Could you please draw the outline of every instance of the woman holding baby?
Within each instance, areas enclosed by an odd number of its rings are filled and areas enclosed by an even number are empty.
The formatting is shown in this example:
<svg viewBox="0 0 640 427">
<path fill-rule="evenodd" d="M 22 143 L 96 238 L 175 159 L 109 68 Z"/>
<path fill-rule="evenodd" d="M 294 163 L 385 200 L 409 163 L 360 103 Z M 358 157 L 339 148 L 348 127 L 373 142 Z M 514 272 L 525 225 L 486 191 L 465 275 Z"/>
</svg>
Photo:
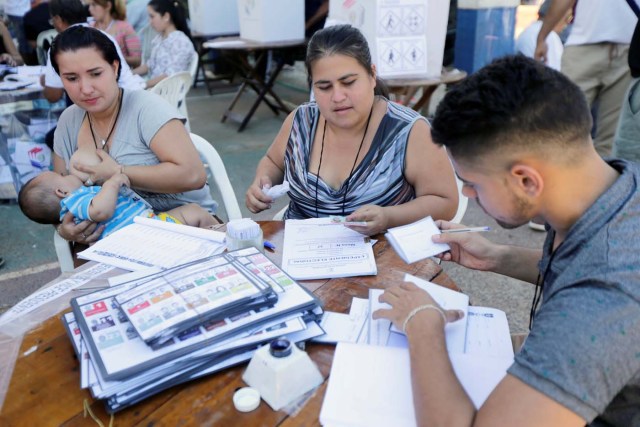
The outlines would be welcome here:
<svg viewBox="0 0 640 427">
<path fill-rule="evenodd" d="M 134 190 L 150 203 L 155 211 L 164 211 L 189 203 L 197 203 L 211 212 L 215 212 L 216 204 L 211 198 L 203 165 L 178 112 L 156 95 L 145 91 L 126 91 L 118 87 L 121 60 L 112 42 L 98 30 L 82 26 L 74 26 L 57 36 L 52 45 L 51 52 L 52 65 L 61 78 L 66 92 L 75 104 L 64 111 L 60 118 L 54 138 L 53 164 L 56 172 L 77 174 L 88 185 L 99 185 L 115 174 L 122 173 L 128 177 Z M 88 244 L 97 241 L 103 229 L 86 220 L 76 225 L 73 216 L 67 215 L 57 230 L 67 240 Z"/>
</svg>

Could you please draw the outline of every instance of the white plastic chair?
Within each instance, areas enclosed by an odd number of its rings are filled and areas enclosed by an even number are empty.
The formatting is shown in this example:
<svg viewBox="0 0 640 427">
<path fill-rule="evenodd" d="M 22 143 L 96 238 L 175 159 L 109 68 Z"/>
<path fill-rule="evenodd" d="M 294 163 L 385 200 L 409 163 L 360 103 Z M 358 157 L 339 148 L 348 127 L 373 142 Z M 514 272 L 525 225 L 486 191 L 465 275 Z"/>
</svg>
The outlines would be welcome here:
<svg viewBox="0 0 640 427">
<path fill-rule="evenodd" d="M 199 63 L 199 56 L 198 51 L 194 50 L 191 61 L 189 67 L 189 72 L 191 76 L 192 80 L 192 82 L 195 82 L 197 78 L 198 69 Z"/>
<path fill-rule="evenodd" d="M 232 187 L 223 162 L 221 158 L 213 146 L 203 138 L 198 135 L 191 133 L 190 136 L 193 143 L 200 156 L 204 159 L 206 167 L 210 170 L 212 178 L 220 193 L 222 199 L 221 201 L 227 214 L 229 220 L 242 218 L 241 210 Z M 54 245 L 59 264 L 62 272 L 69 272 L 74 270 L 73 257 L 70 248 L 69 243 L 61 237 L 54 230 Z"/>
<path fill-rule="evenodd" d="M 455 177 L 458 190 L 459 201 L 457 211 L 453 218 L 449 222 L 456 223 L 460 223 L 466 211 L 468 204 L 468 198 L 462 194 L 462 190 L 463 184 L 457 177 Z M 273 220 L 282 220 L 285 212 L 288 206 L 286 206 L 274 215 Z"/>
<path fill-rule="evenodd" d="M 191 133 L 190 135 L 195 147 L 199 153 L 204 159 L 211 173 L 213 179 L 220 193 L 224 207 L 227 213 L 228 220 L 241 219 L 242 215 L 235 193 L 231 184 L 223 162 L 221 158 L 213 146 L 206 140 L 198 135 Z"/>
<path fill-rule="evenodd" d="M 188 114 L 186 103 L 186 96 L 191 87 L 192 81 L 193 81 L 189 72 L 183 71 L 172 75 L 158 82 L 155 86 L 151 88 L 151 92 L 156 93 L 168 101 L 171 105 L 175 106 L 178 110 L 187 120 L 185 125 L 189 131 L 190 129 Z"/>
<path fill-rule="evenodd" d="M 38 34 L 36 44 L 36 48 L 37 58 L 40 65 L 46 65 L 47 59 L 47 53 L 52 42 L 58 33 L 55 29 L 52 29 L 43 31 Z M 45 47 L 45 41 L 49 44 Z"/>
</svg>

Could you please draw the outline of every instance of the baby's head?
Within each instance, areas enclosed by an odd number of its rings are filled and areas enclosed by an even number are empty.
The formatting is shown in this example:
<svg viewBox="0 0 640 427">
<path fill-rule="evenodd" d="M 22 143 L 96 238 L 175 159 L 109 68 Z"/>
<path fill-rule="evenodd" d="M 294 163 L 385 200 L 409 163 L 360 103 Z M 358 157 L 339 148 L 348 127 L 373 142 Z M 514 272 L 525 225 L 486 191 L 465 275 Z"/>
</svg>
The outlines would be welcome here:
<svg viewBox="0 0 640 427">
<path fill-rule="evenodd" d="M 26 183 L 21 189 L 18 197 L 19 205 L 23 213 L 30 219 L 36 222 L 44 224 L 58 224 L 60 221 L 60 200 L 67 196 L 83 185 L 82 181 L 77 176 L 71 175 L 63 176 L 55 172 L 46 171 L 40 174 Z"/>
<path fill-rule="evenodd" d="M 93 166 L 101 163 L 101 159 L 93 148 L 88 149 L 79 149 L 73 153 L 70 159 L 69 164 L 69 173 L 78 177 L 82 182 L 86 182 L 89 178 L 89 174 L 80 171 L 76 169 L 76 164 L 82 164 L 88 166 Z"/>
</svg>

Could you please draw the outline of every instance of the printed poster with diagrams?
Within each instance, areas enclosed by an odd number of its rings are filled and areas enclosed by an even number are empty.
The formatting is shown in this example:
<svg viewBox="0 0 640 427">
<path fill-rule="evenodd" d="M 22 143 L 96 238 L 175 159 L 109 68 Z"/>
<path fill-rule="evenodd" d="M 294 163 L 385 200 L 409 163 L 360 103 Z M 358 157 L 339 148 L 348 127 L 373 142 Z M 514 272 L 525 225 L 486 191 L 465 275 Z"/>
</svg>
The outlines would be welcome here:
<svg viewBox="0 0 640 427">
<path fill-rule="evenodd" d="M 391 76 L 399 77 L 424 75 L 427 71 L 427 42 L 426 33 L 427 3 L 423 0 L 405 0 L 401 2 L 389 0 L 379 0 L 377 4 L 376 41 L 376 57 L 374 61 L 377 65 L 379 74 L 384 77 Z"/>
</svg>

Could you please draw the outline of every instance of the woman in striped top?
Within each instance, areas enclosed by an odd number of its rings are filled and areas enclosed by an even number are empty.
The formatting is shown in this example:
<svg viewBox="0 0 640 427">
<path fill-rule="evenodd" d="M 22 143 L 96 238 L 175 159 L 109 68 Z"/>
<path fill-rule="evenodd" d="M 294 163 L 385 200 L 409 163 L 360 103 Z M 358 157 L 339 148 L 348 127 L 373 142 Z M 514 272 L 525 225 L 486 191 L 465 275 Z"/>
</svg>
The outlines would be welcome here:
<svg viewBox="0 0 640 427">
<path fill-rule="evenodd" d="M 253 214 L 269 208 L 273 200 L 262 192 L 263 188 L 288 181 L 290 202 L 284 218 L 302 218 L 344 215 L 351 221 L 366 221 L 366 226 L 352 226 L 358 231 L 371 235 L 399 225 L 410 223 L 429 215 L 437 219 L 451 219 L 457 210 L 458 196 L 453 170 L 444 149 L 432 143 L 428 121 L 414 111 L 390 102 L 383 95 L 382 84 L 376 78 L 367 43 L 360 31 L 350 26 L 336 26 L 319 31 L 310 40 L 307 52 L 306 65 L 316 101 L 302 105 L 288 116 L 275 140 L 258 166 L 255 180 L 246 194 L 246 205 Z"/>
</svg>

